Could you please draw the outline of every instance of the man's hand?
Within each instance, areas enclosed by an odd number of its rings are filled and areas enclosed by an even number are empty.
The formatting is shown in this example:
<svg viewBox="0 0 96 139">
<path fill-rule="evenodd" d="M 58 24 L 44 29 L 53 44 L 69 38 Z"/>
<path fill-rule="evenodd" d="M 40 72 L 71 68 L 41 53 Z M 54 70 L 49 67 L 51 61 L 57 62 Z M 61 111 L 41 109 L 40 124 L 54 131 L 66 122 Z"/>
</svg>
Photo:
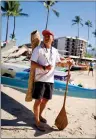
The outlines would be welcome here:
<svg viewBox="0 0 96 139">
<path fill-rule="evenodd" d="M 75 63 L 73 59 L 66 59 L 67 63 L 67 65 L 71 67 L 73 64 L 74 66 L 74 62 Z"/>
<path fill-rule="evenodd" d="M 73 59 L 69 58 L 66 58 L 60 62 L 57 63 L 57 66 L 63 67 L 70 66 L 70 68 L 73 64 L 74 66 L 74 62 L 75 63 Z"/>
<path fill-rule="evenodd" d="M 51 70 L 52 68 L 52 66 L 50 65 L 46 66 L 45 65 L 45 70 Z"/>
</svg>

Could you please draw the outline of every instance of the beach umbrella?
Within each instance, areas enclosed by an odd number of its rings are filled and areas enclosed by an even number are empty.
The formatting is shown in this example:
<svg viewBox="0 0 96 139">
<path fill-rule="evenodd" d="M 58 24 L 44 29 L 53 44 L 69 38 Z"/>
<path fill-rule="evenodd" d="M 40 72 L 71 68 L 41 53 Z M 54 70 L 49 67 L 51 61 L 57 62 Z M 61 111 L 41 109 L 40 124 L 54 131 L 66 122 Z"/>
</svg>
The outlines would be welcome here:
<svg viewBox="0 0 96 139">
<path fill-rule="evenodd" d="M 69 65 L 68 73 L 67 82 L 66 83 L 66 87 L 64 95 L 64 101 L 63 106 L 57 117 L 55 121 L 55 124 L 59 130 L 63 130 L 68 124 L 68 120 L 65 108 L 66 101 L 66 97 L 68 90 L 68 85 L 70 74 L 70 67 Z"/>
</svg>

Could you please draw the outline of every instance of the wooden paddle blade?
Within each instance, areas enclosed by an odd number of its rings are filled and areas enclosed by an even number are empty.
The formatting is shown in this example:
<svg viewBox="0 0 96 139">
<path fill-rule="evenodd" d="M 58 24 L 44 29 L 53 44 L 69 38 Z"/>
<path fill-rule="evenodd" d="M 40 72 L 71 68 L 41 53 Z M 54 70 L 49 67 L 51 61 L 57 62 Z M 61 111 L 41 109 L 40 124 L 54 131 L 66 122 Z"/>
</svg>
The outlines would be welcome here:
<svg viewBox="0 0 96 139">
<path fill-rule="evenodd" d="M 55 121 L 55 124 L 59 130 L 63 130 L 68 124 L 68 120 L 65 108 L 63 106 L 60 112 Z"/>
</svg>

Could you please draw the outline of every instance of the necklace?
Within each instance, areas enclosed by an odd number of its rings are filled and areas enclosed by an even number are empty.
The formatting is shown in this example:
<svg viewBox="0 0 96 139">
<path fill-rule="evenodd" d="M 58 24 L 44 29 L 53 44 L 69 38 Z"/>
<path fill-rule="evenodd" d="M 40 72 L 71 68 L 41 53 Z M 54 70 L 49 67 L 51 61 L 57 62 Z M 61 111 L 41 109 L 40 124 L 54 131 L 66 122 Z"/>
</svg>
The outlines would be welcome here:
<svg viewBox="0 0 96 139">
<path fill-rule="evenodd" d="M 46 47 L 44 46 L 46 45 L 43 45 L 44 53 L 44 56 L 48 64 L 51 65 L 52 63 L 52 46 L 50 49 L 50 55 L 48 60 L 48 58 L 45 54 L 46 53 L 48 53 L 48 51 Z"/>
</svg>

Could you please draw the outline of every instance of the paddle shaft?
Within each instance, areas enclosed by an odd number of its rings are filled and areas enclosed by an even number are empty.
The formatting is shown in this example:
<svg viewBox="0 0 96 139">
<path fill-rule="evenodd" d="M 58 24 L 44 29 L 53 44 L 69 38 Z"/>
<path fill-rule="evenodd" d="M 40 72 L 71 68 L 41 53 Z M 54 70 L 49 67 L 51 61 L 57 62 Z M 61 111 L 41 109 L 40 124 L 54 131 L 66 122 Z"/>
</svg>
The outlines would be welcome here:
<svg viewBox="0 0 96 139">
<path fill-rule="evenodd" d="M 70 72 L 70 67 L 69 65 L 68 71 L 68 75 L 66 83 L 66 87 L 64 95 L 64 99 L 63 108 L 65 107 L 66 97 L 68 90 L 68 85 Z"/>
</svg>

